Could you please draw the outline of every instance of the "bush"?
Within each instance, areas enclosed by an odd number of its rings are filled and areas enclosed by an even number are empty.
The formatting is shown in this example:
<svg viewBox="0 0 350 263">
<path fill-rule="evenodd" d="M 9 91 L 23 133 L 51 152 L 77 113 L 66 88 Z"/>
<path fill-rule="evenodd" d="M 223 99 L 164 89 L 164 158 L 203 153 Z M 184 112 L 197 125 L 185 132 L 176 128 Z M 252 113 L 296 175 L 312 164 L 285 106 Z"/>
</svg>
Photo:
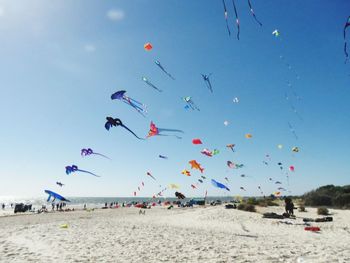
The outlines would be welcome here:
<svg viewBox="0 0 350 263">
<path fill-rule="evenodd" d="M 329 212 L 327 208 L 321 207 L 319 209 L 318 207 L 317 214 L 320 215 L 329 215 Z"/>
<path fill-rule="evenodd" d="M 331 197 L 327 195 L 323 195 L 315 193 L 305 198 L 305 205 L 314 206 L 331 206 L 332 204 L 332 199 Z"/>
<path fill-rule="evenodd" d="M 239 210 L 241 210 L 251 212 L 256 212 L 255 206 L 251 204 L 245 203 L 241 203 L 243 204 L 239 204 L 237 208 Z"/>
<path fill-rule="evenodd" d="M 246 202 L 247 204 L 254 205 L 258 205 L 259 201 L 257 201 L 257 199 L 253 197 L 249 198 L 248 199 Z"/>
<path fill-rule="evenodd" d="M 299 205 L 299 212 L 307 212 L 305 208 L 305 206 L 301 205 Z"/>
<path fill-rule="evenodd" d="M 340 194 L 335 197 L 334 201 L 334 205 L 338 206 L 339 207 L 345 207 L 350 206 L 350 193 L 343 193 L 345 194 Z"/>
</svg>

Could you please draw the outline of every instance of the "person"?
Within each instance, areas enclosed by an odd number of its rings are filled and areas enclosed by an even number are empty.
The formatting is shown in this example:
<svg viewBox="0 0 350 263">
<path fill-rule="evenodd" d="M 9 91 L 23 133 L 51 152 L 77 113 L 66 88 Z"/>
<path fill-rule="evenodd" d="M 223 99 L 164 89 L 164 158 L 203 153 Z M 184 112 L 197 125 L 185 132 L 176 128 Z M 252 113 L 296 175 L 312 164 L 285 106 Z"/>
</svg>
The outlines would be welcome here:
<svg viewBox="0 0 350 263">
<path fill-rule="evenodd" d="M 57 203 L 56 206 L 56 211 L 58 211 L 59 207 L 59 203 Z"/>
<path fill-rule="evenodd" d="M 3 211 L 5 208 L 5 204 L 3 202 L 2 207 Z"/>
<path fill-rule="evenodd" d="M 285 200 L 285 210 L 288 215 L 294 215 L 294 205 L 291 199 L 291 198 L 286 197 Z"/>
<path fill-rule="evenodd" d="M 55 203 L 52 203 L 52 211 L 54 211 L 55 205 Z"/>
<path fill-rule="evenodd" d="M 84 204 L 84 210 L 86 210 L 86 204 Z"/>
</svg>

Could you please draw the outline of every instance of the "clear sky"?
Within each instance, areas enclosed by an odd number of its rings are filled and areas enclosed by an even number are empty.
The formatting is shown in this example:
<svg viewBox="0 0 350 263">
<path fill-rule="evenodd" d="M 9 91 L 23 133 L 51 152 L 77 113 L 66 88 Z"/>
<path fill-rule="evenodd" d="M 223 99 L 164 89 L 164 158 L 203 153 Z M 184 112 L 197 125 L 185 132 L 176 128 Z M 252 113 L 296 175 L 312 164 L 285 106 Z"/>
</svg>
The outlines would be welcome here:
<svg viewBox="0 0 350 263">
<path fill-rule="evenodd" d="M 1 74 L 0 119 L 0 195 L 41 196 L 44 189 L 50 189 L 66 196 L 130 196 L 143 181 L 145 185 L 137 196 L 151 196 L 170 183 L 178 183 L 186 196 L 202 196 L 208 189 L 208 195 L 259 195 L 258 185 L 268 195 L 281 186 L 289 190 L 293 194 L 299 194 L 325 184 L 349 184 L 350 138 L 349 82 L 350 64 L 344 64 L 343 41 L 343 27 L 350 12 L 350 1 L 301 0 L 291 1 L 272 0 L 252 1 L 256 15 L 264 26 L 260 27 L 253 19 L 246 0 L 236 0 L 241 27 L 240 40 L 236 39 L 236 25 L 231 1 L 226 0 L 231 37 L 227 34 L 222 0 L 172 1 L 104 1 L 80 0 L 74 1 L 13 0 L 0 2 L 0 70 Z M 141 142 L 120 127 L 106 131 L 104 125 L 106 116 L 118 117 L 139 136 L 146 137 L 151 119 L 161 128 L 183 129 L 184 133 L 181 140 L 171 137 L 153 137 Z M 126 90 L 128 96 L 148 105 L 148 115 L 144 118 L 128 105 L 110 99 L 111 94 L 119 90 Z M 199 170 L 191 170 L 188 162 L 194 158 L 205 168 L 204 175 L 208 179 L 195 190 L 189 185 L 197 183 L 200 175 Z M 65 175 L 65 166 L 73 164 L 100 175 L 101 179 L 82 173 Z M 80 150 L 87 147 L 111 157 L 112 161 L 96 156 L 81 158 Z M 191 96 L 201 111 L 185 110 L 182 96 Z M 200 73 L 210 74 L 214 91 L 212 95 L 205 85 Z M 220 149 L 220 154 L 210 158 L 199 153 L 203 148 Z M 212 178 L 229 186 L 232 192 L 215 188 L 209 183 Z M 142 82 L 142 76 L 146 76 L 164 92 L 159 93 Z M 155 64 L 156 59 L 177 79 L 172 81 Z M 226 164 L 228 160 L 246 165 L 241 169 L 229 169 Z M 147 53 L 142 46 L 147 42 L 153 43 L 153 50 Z M 295 166 L 295 173 L 289 172 L 289 185 L 285 175 L 290 165 Z M 192 171 L 192 177 L 187 177 L 180 173 L 184 168 Z M 200 138 L 204 145 L 192 145 L 192 138 Z M 236 152 L 232 152 L 225 147 L 231 143 L 236 144 Z M 288 122 L 294 127 L 298 140 L 294 136 L 288 126 Z M 290 149 L 297 145 L 301 152 L 293 154 Z M 283 183 L 279 186 L 269 181 L 270 177 Z M 276 38 L 271 34 L 277 28 L 281 35 Z M 149 171 L 156 178 L 156 182 L 145 174 Z M 292 111 L 291 102 L 303 120 Z M 67 185 L 61 188 L 56 185 L 57 180 Z M 169 160 L 159 159 L 159 154 L 168 156 Z M 245 138 L 246 132 L 254 136 L 250 139 Z M 278 161 L 283 164 L 283 171 L 277 166 Z M 167 191 L 164 195 L 173 196 L 173 191 Z M 235 97 L 239 98 L 239 103 L 232 103 Z"/>
</svg>

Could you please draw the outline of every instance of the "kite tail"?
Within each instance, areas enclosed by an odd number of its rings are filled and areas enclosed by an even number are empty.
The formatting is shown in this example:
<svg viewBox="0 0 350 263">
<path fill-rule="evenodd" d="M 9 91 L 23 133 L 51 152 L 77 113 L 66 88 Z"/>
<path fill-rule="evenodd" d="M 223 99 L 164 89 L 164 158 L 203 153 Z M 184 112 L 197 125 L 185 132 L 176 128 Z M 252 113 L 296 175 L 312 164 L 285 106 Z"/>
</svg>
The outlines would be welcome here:
<svg viewBox="0 0 350 263">
<path fill-rule="evenodd" d="M 146 81 L 147 84 L 156 90 L 160 92 L 161 92 L 163 91 L 155 86 L 155 85 L 148 81 Z"/>
<path fill-rule="evenodd" d="M 93 153 L 93 154 L 101 156 L 110 160 L 112 160 L 112 159 L 102 154 L 98 153 Z"/>
<path fill-rule="evenodd" d="M 96 177 L 100 177 L 100 176 L 88 171 L 84 170 L 77 169 L 79 170 L 76 171 L 78 171 L 90 174 Z"/>
<path fill-rule="evenodd" d="M 346 57 L 345 61 L 345 65 L 346 64 L 348 60 L 348 55 L 349 57 L 347 50 L 347 42 L 344 42 L 344 52 Z"/>
<path fill-rule="evenodd" d="M 252 7 L 251 2 L 252 1 L 248 0 L 248 4 L 253 17 L 254 17 L 255 21 L 261 26 L 262 26 L 262 24 L 257 18 Z"/>
<path fill-rule="evenodd" d="M 122 124 L 121 126 L 123 127 L 131 133 L 137 138 L 140 140 L 144 140 L 144 139 L 139 137 L 132 131 L 127 127 L 126 126 Z"/>
<path fill-rule="evenodd" d="M 164 131 L 175 132 L 185 133 L 181 130 L 175 129 L 170 129 L 158 128 L 158 131 L 160 132 Z"/>
</svg>

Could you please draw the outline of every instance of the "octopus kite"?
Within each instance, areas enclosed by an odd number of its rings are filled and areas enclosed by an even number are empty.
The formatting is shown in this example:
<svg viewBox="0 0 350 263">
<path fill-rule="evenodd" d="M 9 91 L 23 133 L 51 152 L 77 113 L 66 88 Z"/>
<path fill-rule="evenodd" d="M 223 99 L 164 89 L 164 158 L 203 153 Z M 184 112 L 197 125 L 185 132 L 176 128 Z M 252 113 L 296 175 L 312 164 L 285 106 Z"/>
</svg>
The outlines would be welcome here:
<svg viewBox="0 0 350 263">
<path fill-rule="evenodd" d="M 183 131 L 182 130 L 172 129 L 167 129 L 155 127 L 157 126 L 152 122 L 150 123 L 150 127 L 149 134 L 148 132 L 147 138 L 154 136 L 173 136 L 179 139 L 182 139 L 182 137 L 176 135 L 170 134 L 172 135 L 165 134 L 161 134 L 161 132 L 176 132 L 183 133 Z"/>
<path fill-rule="evenodd" d="M 94 152 L 91 148 L 86 148 L 88 149 L 83 148 L 81 151 L 81 156 L 84 156 L 82 157 L 86 156 L 94 154 L 94 155 L 98 155 L 111 160 L 110 158 L 102 154 Z"/>
<path fill-rule="evenodd" d="M 100 176 L 88 171 L 79 169 L 78 166 L 74 165 L 70 166 L 66 166 L 65 168 L 67 176 L 68 175 L 71 173 L 77 172 L 81 172 L 90 174 L 97 177 L 101 177 Z"/>
<path fill-rule="evenodd" d="M 146 112 L 147 114 L 146 105 L 131 98 L 125 95 L 126 91 L 124 90 L 120 90 L 111 95 L 111 99 L 113 100 L 117 99 L 131 106 L 138 112 L 142 115 L 145 116 Z"/>
<path fill-rule="evenodd" d="M 127 130 L 128 131 L 132 134 L 137 138 L 140 140 L 145 140 L 142 138 L 138 137 L 135 133 L 122 123 L 123 122 L 119 119 L 118 118 L 106 117 L 107 122 L 105 123 L 105 127 L 108 131 L 111 127 L 115 126 L 114 127 L 120 126 Z"/>
</svg>

